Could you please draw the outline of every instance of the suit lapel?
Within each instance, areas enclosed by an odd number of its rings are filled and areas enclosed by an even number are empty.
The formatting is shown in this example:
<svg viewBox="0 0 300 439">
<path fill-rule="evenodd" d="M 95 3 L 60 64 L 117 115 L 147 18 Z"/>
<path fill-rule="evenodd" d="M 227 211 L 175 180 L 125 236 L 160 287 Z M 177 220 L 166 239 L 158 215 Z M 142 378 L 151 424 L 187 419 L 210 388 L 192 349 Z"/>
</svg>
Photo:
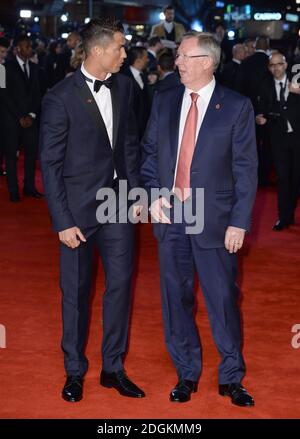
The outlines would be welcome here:
<svg viewBox="0 0 300 439">
<path fill-rule="evenodd" d="M 180 118 L 182 102 L 185 89 L 184 86 L 179 86 L 170 103 L 171 110 L 170 113 L 170 127 L 169 125 L 170 133 L 170 146 L 171 148 L 172 166 L 174 162 L 176 163 L 178 144 L 179 130 Z"/>
<path fill-rule="evenodd" d="M 219 85 L 216 84 L 204 117 L 198 135 L 195 148 L 195 154 L 205 142 L 205 135 L 213 133 L 213 127 L 215 126 L 218 119 L 218 115 L 219 111 L 222 111 L 222 106 L 223 92 Z"/>
<path fill-rule="evenodd" d="M 120 100 L 119 96 L 120 94 L 120 90 L 118 82 L 117 77 L 113 75 L 113 86 L 111 89 L 112 106 L 113 118 L 113 148 L 115 148 L 118 134 L 120 117 Z"/>
<path fill-rule="evenodd" d="M 74 74 L 75 81 L 77 94 L 81 101 L 85 109 L 88 113 L 95 124 L 96 128 L 100 129 L 103 133 L 106 141 L 110 146 L 110 142 L 105 124 L 102 117 L 96 102 L 79 68 Z"/>
</svg>

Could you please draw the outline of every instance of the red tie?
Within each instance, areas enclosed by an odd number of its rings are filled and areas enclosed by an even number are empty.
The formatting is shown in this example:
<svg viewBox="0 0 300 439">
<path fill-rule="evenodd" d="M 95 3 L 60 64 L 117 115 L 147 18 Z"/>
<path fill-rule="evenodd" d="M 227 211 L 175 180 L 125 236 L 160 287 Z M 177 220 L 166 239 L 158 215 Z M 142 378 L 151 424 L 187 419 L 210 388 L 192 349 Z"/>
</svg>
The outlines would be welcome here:
<svg viewBox="0 0 300 439">
<path fill-rule="evenodd" d="M 197 100 L 199 95 L 196 93 L 192 93 L 190 94 L 192 102 L 186 119 L 184 128 L 182 140 L 180 150 L 175 183 L 175 187 L 174 192 L 181 201 L 185 201 L 190 195 L 190 172 L 191 164 L 195 147 L 196 139 L 196 131 L 197 127 L 198 115 Z"/>
</svg>

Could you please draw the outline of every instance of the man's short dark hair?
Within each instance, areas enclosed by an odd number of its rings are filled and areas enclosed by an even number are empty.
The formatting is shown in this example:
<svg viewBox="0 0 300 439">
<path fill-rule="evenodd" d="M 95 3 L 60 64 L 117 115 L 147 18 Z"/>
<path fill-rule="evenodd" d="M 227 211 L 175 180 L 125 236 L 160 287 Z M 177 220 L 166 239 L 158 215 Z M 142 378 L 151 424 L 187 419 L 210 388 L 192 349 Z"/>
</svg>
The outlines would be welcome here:
<svg viewBox="0 0 300 439">
<path fill-rule="evenodd" d="M 128 52 L 128 61 L 129 65 L 133 65 L 136 60 L 143 57 L 144 53 L 146 50 L 146 48 L 144 47 L 138 46 L 134 46 L 133 48 L 132 46 Z"/>
<path fill-rule="evenodd" d="M 110 18 L 104 18 L 106 19 L 99 18 L 91 19 L 89 23 L 85 25 L 81 32 L 82 41 L 85 54 L 88 54 L 93 46 L 94 45 L 99 44 L 105 46 L 112 41 L 115 33 L 118 32 L 124 32 L 123 26 L 120 21 Z"/>
<path fill-rule="evenodd" d="M 8 49 L 10 45 L 9 40 L 5 39 L 7 38 L 1 37 L 0 40 L 0 46 L 3 47 L 7 48 Z"/>
<path fill-rule="evenodd" d="M 30 36 L 29 38 L 27 35 L 20 35 L 16 37 L 14 41 L 14 46 L 18 46 L 20 43 L 25 42 L 31 42 Z"/>
<path fill-rule="evenodd" d="M 151 47 L 155 47 L 157 44 L 161 42 L 161 41 L 160 37 L 154 36 L 155 37 L 151 37 L 148 41 L 148 44 L 149 48 Z"/>
<path fill-rule="evenodd" d="M 174 7 L 171 5 L 166 5 L 168 6 L 164 7 L 163 11 L 164 13 L 168 10 L 174 10 Z"/>
<path fill-rule="evenodd" d="M 172 53 L 164 53 L 159 57 L 158 62 L 158 64 L 162 70 L 166 72 L 171 71 L 173 71 L 175 66 L 175 59 Z"/>
</svg>

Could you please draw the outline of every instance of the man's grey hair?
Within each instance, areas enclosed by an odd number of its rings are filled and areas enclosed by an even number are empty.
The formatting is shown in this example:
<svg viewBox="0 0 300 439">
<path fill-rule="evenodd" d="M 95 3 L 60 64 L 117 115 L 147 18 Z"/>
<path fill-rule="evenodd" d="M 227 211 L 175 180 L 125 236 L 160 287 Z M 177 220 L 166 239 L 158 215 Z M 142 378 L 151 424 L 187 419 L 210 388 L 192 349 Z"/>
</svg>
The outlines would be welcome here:
<svg viewBox="0 0 300 439">
<path fill-rule="evenodd" d="M 216 71 L 218 67 L 220 62 L 221 52 L 221 48 L 219 43 L 213 34 L 206 32 L 191 31 L 183 34 L 183 39 L 197 38 L 198 42 L 198 46 L 202 49 L 202 53 L 211 57 L 213 61 L 214 67 L 214 71 Z"/>
</svg>

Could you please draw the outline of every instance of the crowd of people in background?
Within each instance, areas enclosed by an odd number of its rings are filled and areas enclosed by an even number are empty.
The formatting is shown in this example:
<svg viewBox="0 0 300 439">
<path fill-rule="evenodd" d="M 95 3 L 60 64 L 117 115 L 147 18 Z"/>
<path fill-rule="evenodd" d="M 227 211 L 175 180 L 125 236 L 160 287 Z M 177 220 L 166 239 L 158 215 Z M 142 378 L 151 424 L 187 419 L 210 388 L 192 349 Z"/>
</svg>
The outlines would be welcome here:
<svg viewBox="0 0 300 439">
<path fill-rule="evenodd" d="M 221 43 L 222 51 L 221 61 L 215 75 L 218 82 L 250 98 L 256 114 L 257 142 L 259 161 L 259 185 L 264 186 L 275 184 L 272 171 L 275 167 L 278 189 L 279 219 L 274 225 L 274 230 L 281 230 L 294 223 L 294 216 L 300 184 L 300 147 L 299 143 L 300 119 L 300 101 L 299 90 L 292 82 L 292 66 L 300 63 L 300 41 L 294 50 L 289 49 L 287 53 L 283 53 L 281 47 L 271 46 L 268 38 L 259 36 L 232 43 L 227 39 L 224 26 L 221 22 L 214 29 L 216 39 Z M 6 176 L 10 200 L 17 203 L 21 200 L 17 175 L 17 163 L 19 151 L 24 148 L 24 176 L 23 195 L 40 198 L 44 195 L 35 188 L 35 163 L 38 156 L 38 134 L 40 107 L 41 101 L 46 92 L 67 76 L 72 75 L 84 60 L 85 56 L 79 31 L 72 31 L 66 40 L 37 38 L 34 42 L 28 35 L 20 35 L 15 38 L 0 38 L 0 64 L 4 65 L 6 70 L 6 88 L 1 90 L 0 111 L 1 136 L 0 147 L 0 176 Z M 134 86 L 134 105 L 140 140 L 143 136 L 149 116 L 153 98 L 156 93 L 181 84 L 175 65 L 176 50 L 186 30 L 182 24 L 175 22 L 175 11 L 171 5 L 164 9 L 165 21 L 153 26 L 147 39 L 135 37 L 126 44 L 127 57 L 121 72 L 132 79 Z"/>
</svg>

